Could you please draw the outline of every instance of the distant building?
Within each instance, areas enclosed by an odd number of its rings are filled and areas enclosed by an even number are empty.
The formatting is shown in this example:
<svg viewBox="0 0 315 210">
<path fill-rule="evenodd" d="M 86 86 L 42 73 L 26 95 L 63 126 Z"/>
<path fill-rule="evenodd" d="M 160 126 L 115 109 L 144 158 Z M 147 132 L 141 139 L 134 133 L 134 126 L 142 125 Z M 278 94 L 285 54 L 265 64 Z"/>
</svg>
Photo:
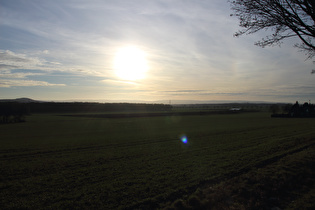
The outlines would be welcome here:
<svg viewBox="0 0 315 210">
<path fill-rule="evenodd" d="M 234 107 L 228 110 L 233 111 L 240 111 L 242 109 L 238 107 Z"/>
</svg>

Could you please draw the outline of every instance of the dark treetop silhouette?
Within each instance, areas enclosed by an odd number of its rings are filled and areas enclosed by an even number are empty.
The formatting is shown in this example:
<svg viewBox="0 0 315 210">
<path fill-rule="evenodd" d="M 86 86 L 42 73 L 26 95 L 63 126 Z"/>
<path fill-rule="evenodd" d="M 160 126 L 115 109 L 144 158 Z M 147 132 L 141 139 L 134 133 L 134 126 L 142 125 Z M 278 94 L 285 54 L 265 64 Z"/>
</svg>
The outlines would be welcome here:
<svg viewBox="0 0 315 210">
<path fill-rule="evenodd" d="M 231 9 L 235 12 L 230 16 L 237 16 L 240 22 L 240 26 L 244 29 L 235 33 L 235 36 L 239 36 L 245 34 L 252 34 L 262 30 L 270 30 L 272 34 L 267 36 L 260 41 L 256 42 L 255 44 L 262 47 L 276 45 L 280 45 L 283 39 L 294 37 L 298 37 L 302 42 L 294 45 L 306 52 L 309 59 L 315 56 L 315 45 L 314 41 L 315 35 L 315 0 L 237 0 L 233 1 L 229 1 L 231 4 Z"/>
<path fill-rule="evenodd" d="M 270 116 L 274 117 L 284 117 L 288 118 L 292 117 L 295 118 L 314 118 L 315 116 L 315 105 L 310 103 L 305 102 L 305 103 L 301 105 L 300 105 L 297 100 L 296 103 L 293 105 L 285 106 L 283 111 L 287 112 L 285 113 L 287 114 L 278 114 L 275 112 Z M 272 109 L 271 111 L 273 111 Z"/>
</svg>

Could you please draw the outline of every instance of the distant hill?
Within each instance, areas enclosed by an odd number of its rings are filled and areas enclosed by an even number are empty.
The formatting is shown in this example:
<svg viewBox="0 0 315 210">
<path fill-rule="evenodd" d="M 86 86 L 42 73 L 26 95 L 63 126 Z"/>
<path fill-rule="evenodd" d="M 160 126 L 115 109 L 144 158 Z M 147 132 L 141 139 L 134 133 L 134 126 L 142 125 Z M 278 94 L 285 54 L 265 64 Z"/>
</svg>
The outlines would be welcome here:
<svg viewBox="0 0 315 210">
<path fill-rule="evenodd" d="M 41 101 L 34 100 L 29 98 L 18 98 L 16 99 L 0 99 L 0 102 L 11 102 L 26 103 L 41 102 Z"/>
</svg>

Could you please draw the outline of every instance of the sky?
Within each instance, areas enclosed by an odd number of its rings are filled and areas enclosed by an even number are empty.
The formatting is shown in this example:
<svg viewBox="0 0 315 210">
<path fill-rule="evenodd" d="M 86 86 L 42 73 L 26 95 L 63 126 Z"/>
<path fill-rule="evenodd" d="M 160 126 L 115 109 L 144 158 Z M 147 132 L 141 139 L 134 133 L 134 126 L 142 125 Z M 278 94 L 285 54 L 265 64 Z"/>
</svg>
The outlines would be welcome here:
<svg viewBox="0 0 315 210">
<path fill-rule="evenodd" d="M 162 103 L 224 101 L 256 101 L 293 103 L 297 100 L 301 102 L 315 102 L 315 74 L 310 74 L 315 65 L 304 53 L 293 47 L 298 40 L 293 38 L 284 42 L 281 46 L 261 48 L 253 44 L 265 36 L 265 32 L 235 38 L 233 34 L 240 29 L 236 17 L 232 17 L 229 3 L 224 0 L 207 1 L 203 0 L 93 0 L 89 1 L 77 0 L 55 0 L 51 1 L 33 0 L 0 0 L 0 99 L 10 99 L 26 97 L 36 100 L 61 101 L 138 102 L 158 102 Z"/>
</svg>

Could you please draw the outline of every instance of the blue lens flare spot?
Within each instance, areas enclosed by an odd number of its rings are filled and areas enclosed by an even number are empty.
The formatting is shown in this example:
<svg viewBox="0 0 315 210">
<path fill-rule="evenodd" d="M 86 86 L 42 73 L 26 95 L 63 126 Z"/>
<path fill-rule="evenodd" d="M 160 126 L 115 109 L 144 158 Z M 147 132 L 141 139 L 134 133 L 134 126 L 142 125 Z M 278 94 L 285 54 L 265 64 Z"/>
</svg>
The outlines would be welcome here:
<svg viewBox="0 0 315 210">
<path fill-rule="evenodd" d="M 188 142 L 188 140 L 186 136 L 182 136 L 181 139 L 181 141 L 185 144 L 189 143 Z"/>
</svg>

